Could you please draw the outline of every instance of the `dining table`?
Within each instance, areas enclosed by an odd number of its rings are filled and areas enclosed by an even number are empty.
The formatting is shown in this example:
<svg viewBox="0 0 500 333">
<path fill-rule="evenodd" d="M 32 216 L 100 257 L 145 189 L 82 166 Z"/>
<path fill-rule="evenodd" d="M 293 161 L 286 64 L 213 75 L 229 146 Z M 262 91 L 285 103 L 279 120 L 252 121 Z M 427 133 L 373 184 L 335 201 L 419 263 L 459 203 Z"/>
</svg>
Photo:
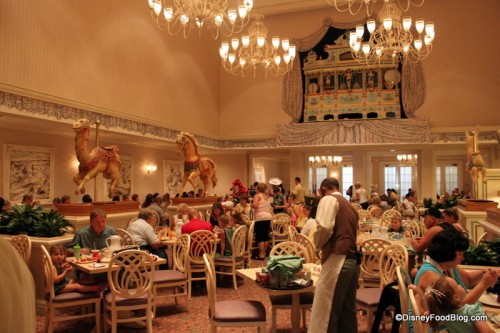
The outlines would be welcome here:
<svg viewBox="0 0 500 333">
<path fill-rule="evenodd" d="M 84 261 L 75 259 L 74 257 L 68 257 L 67 262 L 71 263 L 74 268 L 84 272 L 91 275 L 98 274 L 106 273 L 108 271 L 110 259 L 106 258 L 102 258 L 99 262 L 97 260 L 89 259 L 90 257 L 84 257 Z M 155 266 L 166 264 L 168 260 L 154 255 L 155 259 L 154 260 Z M 119 265 L 113 265 L 111 269 L 117 270 L 119 269 Z"/>
<path fill-rule="evenodd" d="M 265 290 L 270 296 L 291 295 L 292 299 L 290 319 L 291 321 L 291 332 L 300 332 L 300 294 L 307 292 L 314 292 L 319 277 L 319 273 L 321 269 L 321 265 L 307 263 L 303 265 L 303 269 L 309 269 L 311 272 L 311 276 L 312 284 L 303 288 L 285 289 L 275 289 L 261 285 L 256 280 L 256 273 L 261 271 L 262 267 L 241 269 L 237 270 L 237 275 L 254 284 L 263 290 Z"/>
</svg>

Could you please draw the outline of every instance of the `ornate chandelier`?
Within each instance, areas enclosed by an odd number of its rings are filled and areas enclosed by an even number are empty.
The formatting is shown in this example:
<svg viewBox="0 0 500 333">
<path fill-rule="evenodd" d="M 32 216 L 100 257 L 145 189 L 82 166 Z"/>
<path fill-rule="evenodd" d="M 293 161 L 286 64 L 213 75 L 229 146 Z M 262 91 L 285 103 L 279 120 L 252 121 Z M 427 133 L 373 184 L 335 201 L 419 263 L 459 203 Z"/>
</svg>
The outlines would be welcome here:
<svg viewBox="0 0 500 333">
<path fill-rule="evenodd" d="M 426 23 L 423 19 L 417 19 L 413 28 L 412 24 L 412 18 L 406 16 L 402 18 L 402 10 L 400 9 L 396 0 L 384 0 L 384 4 L 377 16 L 380 23 L 378 26 L 373 18 L 368 19 L 366 24 L 370 36 L 368 41 L 363 41 L 363 37 L 365 33 L 364 25 L 358 25 L 355 31 L 350 32 L 349 44 L 354 58 L 360 63 L 370 65 L 380 64 L 381 62 L 390 61 L 396 66 L 400 61 L 406 63 L 409 61 L 415 63 L 425 59 L 431 51 L 433 41 L 435 36 L 434 25 L 431 21 Z"/>
<path fill-rule="evenodd" d="M 369 16 L 372 16 L 374 11 L 374 7 L 377 2 L 377 0 L 327 0 L 327 2 L 341 12 L 349 11 L 351 15 L 356 15 L 361 9 L 365 4 L 368 17 Z M 417 7 L 422 6 L 425 0 L 397 0 L 400 9 L 407 12 L 411 4 L 412 5 Z M 380 2 L 383 0 L 378 0 Z"/>
<path fill-rule="evenodd" d="M 289 39 L 285 38 L 281 39 L 278 36 L 272 37 L 271 44 L 267 39 L 268 30 L 263 22 L 263 15 L 253 15 L 253 21 L 248 29 L 248 33 L 241 36 L 241 44 L 239 39 L 233 37 L 230 42 L 226 41 L 222 41 L 219 51 L 223 66 L 225 70 L 235 75 L 241 74 L 244 78 L 248 72 L 253 72 L 254 76 L 258 70 L 264 71 L 266 78 L 268 72 L 274 75 L 282 75 L 291 70 L 296 53 L 296 48 L 294 44 L 290 44 Z"/>
<path fill-rule="evenodd" d="M 240 32 L 249 21 L 249 14 L 253 7 L 253 0 L 242 0 L 242 4 L 235 8 L 228 9 L 228 0 L 148 0 L 151 11 L 152 18 L 161 30 L 166 30 L 172 35 L 178 34 L 181 30 L 186 39 L 192 30 L 197 28 L 200 30 L 203 28 L 210 30 L 213 38 L 217 39 L 220 33 L 227 36 Z"/>
<path fill-rule="evenodd" d="M 310 156 L 309 159 L 309 166 L 312 167 L 337 167 L 341 165 L 342 160 L 342 156 Z"/>
<path fill-rule="evenodd" d="M 409 166 L 416 165 L 418 157 L 415 153 L 415 155 L 407 154 L 398 154 L 397 157 L 397 159 L 400 164 L 400 165 Z"/>
</svg>

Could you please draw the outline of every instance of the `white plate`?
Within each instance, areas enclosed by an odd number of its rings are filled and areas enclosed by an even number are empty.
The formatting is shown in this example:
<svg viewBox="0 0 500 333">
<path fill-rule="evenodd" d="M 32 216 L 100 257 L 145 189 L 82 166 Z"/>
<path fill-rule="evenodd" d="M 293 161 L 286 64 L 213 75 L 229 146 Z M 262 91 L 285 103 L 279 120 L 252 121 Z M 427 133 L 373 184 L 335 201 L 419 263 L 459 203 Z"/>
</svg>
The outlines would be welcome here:
<svg viewBox="0 0 500 333">
<path fill-rule="evenodd" d="M 500 303 L 497 300 L 497 295 L 495 294 L 491 294 L 483 294 L 478 301 L 485 305 L 493 307 L 500 307 Z"/>
<path fill-rule="evenodd" d="M 102 263 L 94 263 L 90 265 L 91 267 L 96 268 L 102 268 L 106 266 Z"/>
</svg>

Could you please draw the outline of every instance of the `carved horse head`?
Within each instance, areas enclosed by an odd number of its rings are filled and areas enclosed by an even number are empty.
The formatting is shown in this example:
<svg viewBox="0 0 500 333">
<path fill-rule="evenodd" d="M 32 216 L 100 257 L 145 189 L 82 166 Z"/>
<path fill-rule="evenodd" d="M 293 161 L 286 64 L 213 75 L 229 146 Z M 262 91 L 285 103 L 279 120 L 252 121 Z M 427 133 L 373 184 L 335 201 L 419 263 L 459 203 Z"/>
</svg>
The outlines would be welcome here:
<svg viewBox="0 0 500 333">
<path fill-rule="evenodd" d="M 73 130 L 77 131 L 83 129 L 90 128 L 90 121 L 87 119 L 80 119 L 74 123 L 73 124 Z"/>
<path fill-rule="evenodd" d="M 177 135 L 176 141 L 177 145 L 177 154 L 179 155 L 183 152 L 187 158 L 189 154 L 193 154 L 199 157 L 198 148 L 198 143 L 196 139 L 192 134 L 185 132 L 179 132 L 181 133 Z M 193 149 L 188 149 L 188 147 L 190 147 Z"/>
</svg>

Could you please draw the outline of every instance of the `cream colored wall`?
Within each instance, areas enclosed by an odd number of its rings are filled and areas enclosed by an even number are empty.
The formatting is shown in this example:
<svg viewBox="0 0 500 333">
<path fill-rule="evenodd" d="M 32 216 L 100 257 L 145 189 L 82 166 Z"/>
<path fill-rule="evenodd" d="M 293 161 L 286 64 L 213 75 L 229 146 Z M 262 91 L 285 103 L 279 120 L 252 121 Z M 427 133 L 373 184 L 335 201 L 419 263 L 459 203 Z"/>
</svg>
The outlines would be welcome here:
<svg viewBox="0 0 500 333">
<path fill-rule="evenodd" d="M 90 0 L 86 1 L 54 0 L 40 1 L 18 0 L 5 0 L 0 2 L 0 84 L 5 89 L 31 95 L 41 94 L 42 99 L 59 101 L 67 105 L 76 105 L 85 109 L 102 111 L 106 113 L 172 128 L 187 130 L 200 134 L 215 136 L 219 135 L 219 80 L 217 42 L 210 38 L 199 38 L 195 32 L 187 41 L 181 36 L 171 36 L 157 28 L 151 18 L 147 1 L 122 1 L 118 2 Z"/>
<path fill-rule="evenodd" d="M 436 38 L 432 52 L 423 63 L 427 90 L 426 102 L 417 112 L 417 116 L 430 119 L 430 127 L 451 127 L 480 125 L 485 126 L 500 125 L 497 107 L 500 103 L 499 84 L 500 63 L 496 59 L 500 51 L 500 44 L 493 42 L 500 39 L 500 31 L 497 27 L 496 15 L 500 10 L 500 1 L 496 0 L 471 1 L 467 0 L 428 0 L 421 8 L 411 8 L 410 13 L 414 19 L 419 16 L 434 22 L 436 27 Z M 281 88 L 282 78 L 248 78 L 244 80 L 230 75 L 221 70 L 221 128 L 226 128 L 224 135 L 233 136 L 274 136 L 276 124 L 288 123 L 292 119 L 281 110 Z M 354 17 L 336 12 L 333 8 L 276 16 L 267 16 L 264 21 L 269 30 L 269 35 L 287 36 L 291 38 L 302 38 L 316 31 L 322 24 L 323 18 L 328 16 L 337 22 L 351 22 L 363 16 Z M 242 134 L 239 127 L 230 127 L 233 123 L 254 124 L 246 127 Z"/>
</svg>

